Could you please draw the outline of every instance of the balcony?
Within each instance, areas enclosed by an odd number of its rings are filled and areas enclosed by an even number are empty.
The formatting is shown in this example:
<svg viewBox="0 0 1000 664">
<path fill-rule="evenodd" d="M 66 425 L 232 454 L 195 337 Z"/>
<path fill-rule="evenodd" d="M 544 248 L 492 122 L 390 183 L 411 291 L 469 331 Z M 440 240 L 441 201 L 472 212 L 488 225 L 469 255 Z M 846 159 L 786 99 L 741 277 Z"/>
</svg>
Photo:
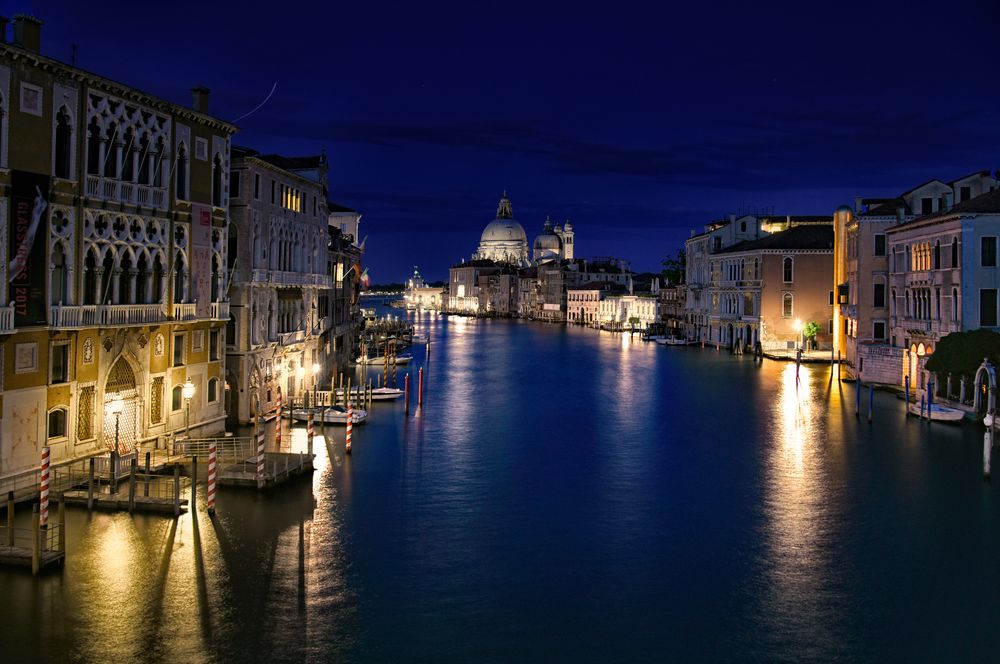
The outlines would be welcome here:
<svg viewBox="0 0 1000 664">
<path fill-rule="evenodd" d="M 14 332 L 14 311 L 12 305 L 0 307 L 0 334 L 8 334 Z"/>
<path fill-rule="evenodd" d="M 192 303 L 173 304 L 173 319 L 176 321 L 182 321 L 195 320 L 197 317 L 197 304 Z"/>
<path fill-rule="evenodd" d="M 166 193 L 164 188 L 130 182 L 126 182 L 94 175 L 86 175 L 85 191 L 87 197 L 110 201 L 161 209 L 166 209 Z"/>
<path fill-rule="evenodd" d="M 49 325 L 54 328 L 118 327 L 159 323 L 167 320 L 161 304 L 119 304 L 117 305 L 52 305 L 49 310 Z"/>
<path fill-rule="evenodd" d="M 211 305 L 211 316 L 213 320 L 229 321 L 230 315 L 229 311 L 230 303 L 228 302 L 213 302 Z"/>
<path fill-rule="evenodd" d="M 301 330 L 292 332 L 280 333 L 278 335 L 278 345 L 284 346 L 303 342 L 305 338 L 305 333 Z"/>
<path fill-rule="evenodd" d="M 332 276 L 324 274 L 273 270 L 254 269 L 251 274 L 251 281 L 258 283 L 268 283 L 275 286 L 315 286 L 332 288 Z"/>
</svg>

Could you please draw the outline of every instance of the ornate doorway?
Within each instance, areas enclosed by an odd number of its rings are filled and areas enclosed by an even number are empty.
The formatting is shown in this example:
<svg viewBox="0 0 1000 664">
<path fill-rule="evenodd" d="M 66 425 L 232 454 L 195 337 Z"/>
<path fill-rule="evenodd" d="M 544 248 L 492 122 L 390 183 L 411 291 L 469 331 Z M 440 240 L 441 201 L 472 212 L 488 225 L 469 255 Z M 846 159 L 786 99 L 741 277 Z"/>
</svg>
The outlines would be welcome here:
<svg viewBox="0 0 1000 664">
<path fill-rule="evenodd" d="M 118 433 L 118 455 L 127 455 L 135 450 L 139 436 L 140 426 L 141 404 L 134 370 L 130 364 L 122 355 L 111 366 L 104 389 L 103 440 L 107 449 L 114 450 L 116 439 L 116 420 Z M 118 400 L 120 400 L 120 411 L 116 414 Z"/>
</svg>

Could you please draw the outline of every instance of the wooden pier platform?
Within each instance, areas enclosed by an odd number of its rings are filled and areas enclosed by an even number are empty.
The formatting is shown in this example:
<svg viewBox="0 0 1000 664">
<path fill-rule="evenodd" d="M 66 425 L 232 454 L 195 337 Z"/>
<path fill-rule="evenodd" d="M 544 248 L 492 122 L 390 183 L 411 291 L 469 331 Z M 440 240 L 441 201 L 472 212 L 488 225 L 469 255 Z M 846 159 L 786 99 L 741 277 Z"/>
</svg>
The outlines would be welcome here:
<svg viewBox="0 0 1000 664">
<path fill-rule="evenodd" d="M 302 453 L 279 453 L 265 453 L 263 484 L 260 488 L 269 488 L 283 483 L 314 470 L 314 455 Z M 219 474 L 219 485 L 258 489 L 258 480 L 256 470 L 256 460 L 249 460 L 242 463 L 220 465 Z"/>
<path fill-rule="evenodd" d="M 135 495 L 133 511 L 138 512 L 168 514 L 174 514 L 175 508 L 175 502 L 173 498 L 151 496 Z M 98 510 L 129 511 L 129 501 L 128 494 L 120 492 L 115 494 L 94 494 L 93 507 Z M 63 494 L 67 504 L 88 507 L 88 492 L 84 490 L 67 491 Z M 179 501 L 181 514 L 187 512 L 188 498 L 181 498 Z"/>
<path fill-rule="evenodd" d="M 0 545 L 0 565 L 5 566 L 20 566 L 31 568 L 33 551 L 30 547 Z M 63 565 L 65 561 L 65 552 L 61 551 L 48 550 L 40 552 L 40 567 L 43 569 L 51 565 Z"/>
</svg>

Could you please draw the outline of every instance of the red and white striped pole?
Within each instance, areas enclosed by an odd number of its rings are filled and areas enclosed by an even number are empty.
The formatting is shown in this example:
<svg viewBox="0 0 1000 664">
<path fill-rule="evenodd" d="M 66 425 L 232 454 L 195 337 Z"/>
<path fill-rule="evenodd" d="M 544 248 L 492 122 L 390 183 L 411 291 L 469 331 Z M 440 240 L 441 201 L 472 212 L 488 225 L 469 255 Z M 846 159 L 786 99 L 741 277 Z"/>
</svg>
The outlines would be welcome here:
<svg viewBox="0 0 1000 664">
<path fill-rule="evenodd" d="M 282 396 L 279 389 L 277 396 L 277 404 L 276 411 L 277 413 L 275 429 L 275 439 L 276 451 L 280 451 L 282 439 L 282 430 L 281 426 L 282 422 Z"/>
<path fill-rule="evenodd" d="M 314 414 L 311 410 L 308 415 L 307 426 L 307 452 L 311 455 L 313 450 L 314 428 Z"/>
<path fill-rule="evenodd" d="M 347 454 L 351 454 L 352 442 L 352 430 L 353 410 L 349 401 L 348 403 L 346 425 L 346 438 L 345 451 Z"/>
<path fill-rule="evenodd" d="M 423 367 L 418 368 L 418 394 L 417 398 L 418 402 L 418 406 L 422 406 L 423 396 Z"/>
<path fill-rule="evenodd" d="M 217 453 L 217 443 L 213 438 L 209 443 L 207 501 L 208 514 L 215 514 L 215 508 Z"/>
<path fill-rule="evenodd" d="M 50 456 L 50 448 L 46 446 L 41 449 L 40 488 L 39 522 L 41 527 L 47 527 L 49 503 Z"/>
<path fill-rule="evenodd" d="M 256 477 L 258 489 L 264 487 L 264 473 L 265 451 L 265 434 L 263 425 L 261 422 L 258 426 L 257 441 L 257 449 L 258 453 L 257 458 Z"/>
</svg>

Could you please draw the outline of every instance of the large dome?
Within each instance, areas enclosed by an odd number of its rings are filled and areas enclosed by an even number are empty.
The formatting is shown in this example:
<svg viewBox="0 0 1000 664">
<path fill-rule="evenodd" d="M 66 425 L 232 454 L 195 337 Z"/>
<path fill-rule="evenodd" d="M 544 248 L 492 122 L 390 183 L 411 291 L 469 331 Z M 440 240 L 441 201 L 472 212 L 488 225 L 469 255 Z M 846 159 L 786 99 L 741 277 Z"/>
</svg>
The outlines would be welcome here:
<svg viewBox="0 0 1000 664">
<path fill-rule="evenodd" d="M 481 238 L 481 242 L 527 242 L 527 237 L 522 225 L 512 218 L 498 218 L 487 225 L 482 234 Z"/>
<path fill-rule="evenodd" d="M 510 201 L 506 196 L 506 191 L 498 206 L 496 217 L 483 231 L 479 248 L 474 257 L 507 263 L 520 264 L 527 262 L 528 256 L 528 243 L 526 234 L 522 226 L 514 219 Z"/>
</svg>

